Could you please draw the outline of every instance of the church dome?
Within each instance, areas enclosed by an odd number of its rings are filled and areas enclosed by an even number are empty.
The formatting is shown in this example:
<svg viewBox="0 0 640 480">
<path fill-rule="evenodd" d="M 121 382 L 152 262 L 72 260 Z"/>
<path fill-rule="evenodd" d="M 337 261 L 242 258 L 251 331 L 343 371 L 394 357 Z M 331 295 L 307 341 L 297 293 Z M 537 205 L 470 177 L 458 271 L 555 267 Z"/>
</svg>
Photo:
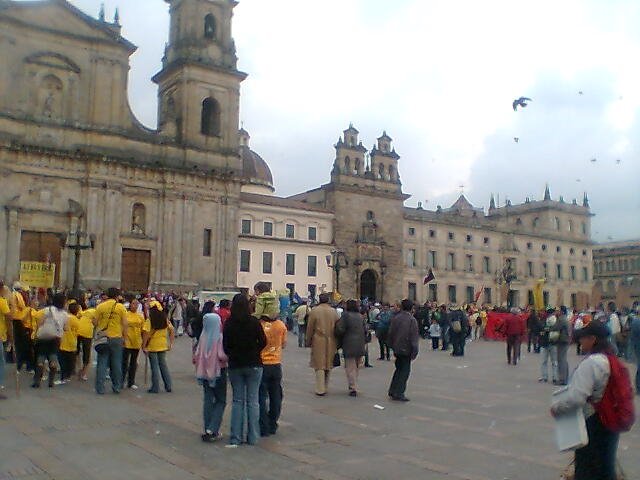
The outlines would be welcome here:
<svg viewBox="0 0 640 480">
<path fill-rule="evenodd" d="M 273 194 L 274 191 L 272 174 L 270 168 L 260 155 L 249 148 L 249 140 L 250 136 L 246 130 L 242 129 L 239 131 L 240 141 L 240 153 L 243 165 L 243 176 L 247 183 L 242 187 L 242 191 L 248 193 L 255 193 L 269 195 Z"/>
</svg>

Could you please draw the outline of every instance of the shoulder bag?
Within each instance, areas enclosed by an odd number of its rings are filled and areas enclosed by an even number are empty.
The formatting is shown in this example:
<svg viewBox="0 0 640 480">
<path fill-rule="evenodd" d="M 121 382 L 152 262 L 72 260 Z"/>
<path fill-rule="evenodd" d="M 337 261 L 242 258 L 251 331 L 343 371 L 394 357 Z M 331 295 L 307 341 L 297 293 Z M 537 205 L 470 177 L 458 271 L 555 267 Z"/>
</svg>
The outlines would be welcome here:
<svg viewBox="0 0 640 480">
<path fill-rule="evenodd" d="M 105 350 L 107 346 L 108 342 L 108 337 L 106 333 L 109 325 L 110 318 L 114 311 L 117 304 L 116 300 L 107 318 L 107 325 L 104 329 L 100 330 L 96 330 L 94 337 L 94 349 L 99 353 Z"/>
</svg>

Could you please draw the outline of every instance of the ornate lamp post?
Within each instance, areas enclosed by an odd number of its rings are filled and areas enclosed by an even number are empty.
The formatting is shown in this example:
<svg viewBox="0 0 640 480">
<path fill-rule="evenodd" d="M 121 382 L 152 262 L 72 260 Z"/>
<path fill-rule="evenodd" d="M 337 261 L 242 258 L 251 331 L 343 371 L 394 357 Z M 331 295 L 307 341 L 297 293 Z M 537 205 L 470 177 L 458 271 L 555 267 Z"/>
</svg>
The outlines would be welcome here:
<svg viewBox="0 0 640 480">
<path fill-rule="evenodd" d="M 336 282 L 335 291 L 339 293 L 339 283 L 340 271 L 345 268 L 349 266 L 349 262 L 345 252 L 336 249 L 331 251 L 331 255 L 326 257 L 327 265 L 330 268 L 335 272 L 336 278 Z"/>
<path fill-rule="evenodd" d="M 72 294 L 76 296 L 79 292 L 79 286 L 80 274 L 79 270 L 80 266 L 80 255 L 83 250 L 93 249 L 95 245 L 95 235 L 82 231 L 78 225 L 75 231 L 69 232 L 65 240 L 64 247 L 74 251 L 74 270 Z"/>
<path fill-rule="evenodd" d="M 496 281 L 499 286 L 506 284 L 507 288 L 507 307 L 510 308 L 512 307 L 511 288 L 511 283 L 515 280 L 517 280 L 517 276 L 515 271 L 513 269 L 511 259 L 506 259 L 503 268 L 500 270 L 496 271 Z"/>
</svg>

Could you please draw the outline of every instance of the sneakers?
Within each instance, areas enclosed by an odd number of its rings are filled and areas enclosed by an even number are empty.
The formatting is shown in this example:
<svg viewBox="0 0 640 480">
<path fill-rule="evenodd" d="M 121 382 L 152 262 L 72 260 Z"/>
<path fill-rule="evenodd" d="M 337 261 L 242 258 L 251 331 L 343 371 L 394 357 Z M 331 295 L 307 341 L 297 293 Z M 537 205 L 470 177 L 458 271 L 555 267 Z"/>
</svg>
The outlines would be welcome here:
<svg viewBox="0 0 640 480">
<path fill-rule="evenodd" d="M 139 387 L 136 385 L 134 384 L 128 387 L 133 390 L 137 390 Z"/>
<path fill-rule="evenodd" d="M 349 396 L 353 397 L 357 397 L 357 392 L 356 390 L 352 390 L 350 391 L 349 392 Z"/>
<path fill-rule="evenodd" d="M 205 432 L 205 433 L 201 435 L 201 438 L 203 442 L 210 443 L 214 442 L 220 438 L 222 436 L 218 433 Z"/>
</svg>

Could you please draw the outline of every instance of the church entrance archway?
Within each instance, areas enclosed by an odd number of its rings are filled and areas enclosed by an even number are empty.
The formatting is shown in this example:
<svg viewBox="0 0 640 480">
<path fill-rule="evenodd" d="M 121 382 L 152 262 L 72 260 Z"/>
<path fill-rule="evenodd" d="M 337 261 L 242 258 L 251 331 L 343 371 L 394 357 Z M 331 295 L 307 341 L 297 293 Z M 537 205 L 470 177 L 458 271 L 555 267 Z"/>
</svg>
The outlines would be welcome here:
<svg viewBox="0 0 640 480">
<path fill-rule="evenodd" d="M 377 275 L 372 269 L 368 269 L 363 271 L 360 278 L 360 297 L 363 299 L 367 298 L 370 301 L 376 301 L 377 279 Z"/>
</svg>

